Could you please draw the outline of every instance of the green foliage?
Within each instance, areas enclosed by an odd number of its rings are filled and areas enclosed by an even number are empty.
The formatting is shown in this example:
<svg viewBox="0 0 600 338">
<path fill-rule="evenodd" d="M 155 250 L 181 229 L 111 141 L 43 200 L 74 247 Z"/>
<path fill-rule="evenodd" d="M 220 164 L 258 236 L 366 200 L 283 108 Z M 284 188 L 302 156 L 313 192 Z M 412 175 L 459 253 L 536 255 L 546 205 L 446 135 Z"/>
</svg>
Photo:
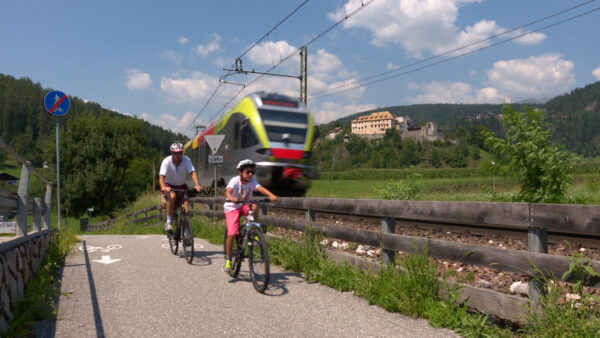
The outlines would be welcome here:
<svg viewBox="0 0 600 338">
<path fill-rule="evenodd" d="M 518 198 L 523 201 L 541 203 L 556 203 L 564 201 L 566 197 L 566 190 L 572 178 L 570 174 L 571 166 L 571 159 L 568 153 L 551 144 L 548 136 L 548 132 L 543 129 L 543 116 L 541 111 L 530 109 L 522 113 L 516 111 L 509 105 L 504 111 L 504 122 L 508 130 L 504 139 L 499 139 L 488 133 L 486 141 L 497 152 L 510 158 L 509 166 L 518 177 L 521 184 L 521 190 Z"/>
<path fill-rule="evenodd" d="M 143 151 L 146 140 L 141 133 L 143 126 L 140 120 L 116 120 L 103 113 L 98 117 L 88 114 L 72 118 L 68 126 L 62 132 L 60 148 L 61 156 L 61 183 L 65 208 L 68 212 L 76 217 L 85 213 L 88 207 L 93 207 L 98 212 L 107 214 L 124 205 L 130 199 L 134 199 L 139 191 L 145 189 L 152 177 L 147 171 L 150 163 L 140 164 L 140 159 L 136 159 Z M 53 147 L 47 149 L 47 156 L 55 162 Z M 141 177 L 146 182 L 138 182 Z"/>
<path fill-rule="evenodd" d="M 374 193 L 378 199 L 393 200 L 412 200 L 416 199 L 421 190 L 420 186 L 415 180 L 419 175 L 414 175 L 412 179 L 400 180 L 393 180 L 382 186 L 380 185 L 372 189 Z"/>
<path fill-rule="evenodd" d="M 18 300 L 15 304 L 13 310 L 14 318 L 11 320 L 9 329 L 4 334 L 8 337 L 23 336 L 21 337 L 29 336 L 29 331 L 32 325 L 37 321 L 56 316 L 56 307 L 54 301 L 58 294 L 58 290 L 56 284 L 58 278 L 66 256 L 71 250 L 72 246 L 77 242 L 74 232 L 67 227 L 58 232 L 50 243 L 48 255 L 44 260 L 37 274 L 27 283 L 24 297 Z"/>
<path fill-rule="evenodd" d="M 573 256 L 569 256 L 570 264 L 568 270 L 563 273 L 562 280 L 572 281 L 572 291 L 584 297 L 584 291 L 583 284 L 591 279 L 598 281 L 600 278 L 600 274 L 597 273 L 592 266 L 593 260 L 578 252 L 575 250 Z M 567 242 L 569 247 L 573 252 L 571 244 Z"/>
</svg>

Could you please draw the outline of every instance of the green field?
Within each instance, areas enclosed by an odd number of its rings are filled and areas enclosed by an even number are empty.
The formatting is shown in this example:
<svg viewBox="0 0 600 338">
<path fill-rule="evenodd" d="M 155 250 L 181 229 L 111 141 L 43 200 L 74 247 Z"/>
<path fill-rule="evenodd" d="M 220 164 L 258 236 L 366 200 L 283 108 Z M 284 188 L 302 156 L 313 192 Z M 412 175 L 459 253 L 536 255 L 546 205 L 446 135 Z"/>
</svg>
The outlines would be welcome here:
<svg viewBox="0 0 600 338">
<path fill-rule="evenodd" d="M 520 189 L 518 182 L 508 177 L 489 177 L 427 178 L 392 180 L 313 180 L 311 187 L 307 192 L 306 197 L 371 199 L 400 199 L 442 201 L 514 201 L 514 196 Z M 574 177 L 574 181 L 568 189 L 569 203 L 576 204 L 600 204 L 600 174 L 582 174 Z"/>
</svg>

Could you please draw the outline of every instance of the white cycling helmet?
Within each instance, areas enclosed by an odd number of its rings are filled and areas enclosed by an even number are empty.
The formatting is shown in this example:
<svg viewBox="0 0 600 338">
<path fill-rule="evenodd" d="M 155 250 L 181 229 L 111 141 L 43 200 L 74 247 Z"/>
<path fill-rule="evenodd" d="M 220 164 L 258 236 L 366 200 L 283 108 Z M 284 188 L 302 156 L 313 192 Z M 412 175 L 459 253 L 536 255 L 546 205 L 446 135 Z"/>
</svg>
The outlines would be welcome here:
<svg viewBox="0 0 600 338">
<path fill-rule="evenodd" d="M 180 143 L 176 142 L 172 144 L 171 143 L 170 150 L 172 152 L 183 152 L 183 145 Z"/>
<path fill-rule="evenodd" d="M 240 169 L 247 167 L 254 167 L 257 165 L 253 161 L 249 159 L 246 159 L 239 162 L 236 168 L 239 170 Z"/>
</svg>

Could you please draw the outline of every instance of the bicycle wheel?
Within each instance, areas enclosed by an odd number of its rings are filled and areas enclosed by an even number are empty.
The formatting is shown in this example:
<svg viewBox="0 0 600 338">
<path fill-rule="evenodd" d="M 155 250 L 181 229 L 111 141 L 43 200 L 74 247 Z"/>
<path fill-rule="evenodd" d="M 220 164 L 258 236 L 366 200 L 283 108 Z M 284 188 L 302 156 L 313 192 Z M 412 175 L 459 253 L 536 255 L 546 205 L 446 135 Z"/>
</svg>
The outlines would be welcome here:
<svg viewBox="0 0 600 338">
<path fill-rule="evenodd" d="M 174 214 L 172 222 L 173 229 L 172 234 L 168 236 L 170 249 L 173 254 L 176 255 L 178 251 L 179 234 L 180 230 L 178 216 Z"/>
<path fill-rule="evenodd" d="M 188 216 L 182 216 L 183 239 L 182 244 L 183 251 L 187 262 L 190 264 L 192 263 L 194 256 L 194 238 L 192 224 Z"/>
<path fill-rule="evenodd" d="M 249 241 L 248 245 L 249 251 L 249 264 L 251 277 L 255 290 L 261 293 L 265 291 L 268 285 L 270 277 L 270 266 L 267 245 L 265 235 L 260 231 L 252 231 L 249 236 Z"/>
<path fill-rule="evenodd" d="M 241 268 L 241 264 L 243 259 L 243 249 L 241 246 L 242 239 L 243 237 L 241 235 L 236 238 L 236 240 L 234 243 L 235 249 L 234 247 L 235 252 L 232 252 L 232 268 L 229 272 L 229 275 L 234 278 L 238 276 Z"/>
</svg>

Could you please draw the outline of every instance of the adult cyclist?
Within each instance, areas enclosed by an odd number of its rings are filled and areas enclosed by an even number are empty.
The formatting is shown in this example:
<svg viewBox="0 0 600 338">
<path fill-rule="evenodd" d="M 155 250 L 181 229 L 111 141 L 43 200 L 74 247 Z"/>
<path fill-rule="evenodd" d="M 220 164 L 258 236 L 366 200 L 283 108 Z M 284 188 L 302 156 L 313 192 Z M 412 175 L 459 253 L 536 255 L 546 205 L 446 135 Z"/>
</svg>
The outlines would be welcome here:
<svg viewBox="0 0 600 338">
<path fill-rule="evenodd" d="M 249 214 L 250 208 L 249 204 L 240 205 L 235 203 L 241 201 L 248 201 L 252 200 L 253 192 L 257 191 L 266 196 L 273 202 L 277 200 L 277 196 L 267 189 L 259 184 L 254 177 L 256 165 L 252 160 L 247 159 L 239 162 L 237 168 L 239 175 L 232 178 L 226 186 L 226 194 L 227 202 L 225 202 L 224 207 L 227 229 L 227 234 L 225 260 L 225 265 L 222 271 L 229 272 L 232 267 L 231 257 L 233 244 L 236 236 L 240 234 L 240 224 L 239 222 L 240 216 L 245 216 Z M 258 221 L 258 205 L 252 204 L 255 220 Z"/>
<path fill-rule="evenodd" d="M 167 220 L 165 226 L 165 231 L 168 232 L 172 231 L 172 220 L 175 207 L 183 198 L 184 206 L 186 212 L 190 212 L 189 199 L 189 191 L 185 181 L 188 174 L 190 174 L 195 185 L 195 190 L 200 193 L 201 188 L 197 174 L 193 165 L 189 157 L 183 155 L 183 144 L 176 142 L 170 146 L 171 155 L 167 157 L 162 161 L 159 173 L 159 181 L 162 193 L 166 201 Z"/>
</svg>

